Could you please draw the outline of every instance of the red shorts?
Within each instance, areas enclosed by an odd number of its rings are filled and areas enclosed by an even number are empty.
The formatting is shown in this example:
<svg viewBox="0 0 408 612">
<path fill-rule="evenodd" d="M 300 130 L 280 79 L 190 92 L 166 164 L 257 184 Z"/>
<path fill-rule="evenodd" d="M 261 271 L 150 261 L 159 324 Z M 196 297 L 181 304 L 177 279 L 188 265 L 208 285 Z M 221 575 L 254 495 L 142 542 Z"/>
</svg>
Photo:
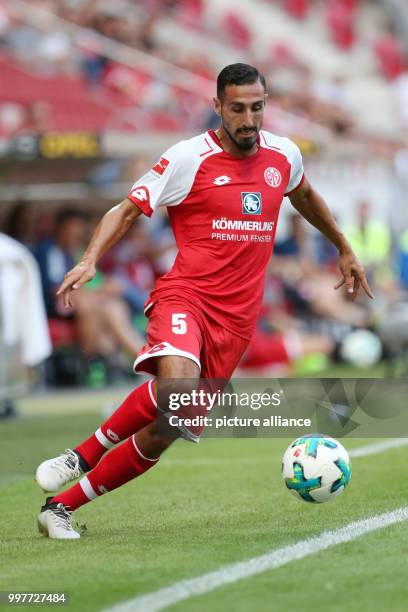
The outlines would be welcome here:
<svg viewBox="0 0 408 612">
<path fill-rule="evenodd" d="M 159 300 L 147 310 L 146 315 L 149 319 L 147 330 L 147 343 L 138 354 L 134 364 L 134 371 L 156 375 L 157 357 L 167 355 L 173 355 L 182 356 L 192 360 L 201 368 L 201 378 L 230 379 L 248 344 L 247 340 L 227 330 L 209 317 L 201 310 L 186 300 L 177 297 Z"/>
<path fill-rule="evenodd" d="M 141 349 L 134 363 L 134 371 L 157 375 L 157 357 L 168 355 L 173 355 L 185 357 L 191 360 L 199 366 L 201 379 L 215 379 L 225 381 L 230 379 L 248 344 L 248 340 L 234 334 L 206 316 L 204 312 L 182 298 L 165 298 L 156 302 L 146 313 L 149 320 L 147 330 L 147 337 L 148 343 Z M 183 420 L 178 420 L 175 426 L 179 429 L 183 438 L 197 443 L 204 427 L 199 424 L 186 426 Z M 207 415 L 206 406 L 193 407 L 189 406 L 183 416 L 191 417 Z M 170 420 L 171 424 L 175 414 L 169 410 L 163 414 Z M 184 414 L 179 411 L 178 416 Z"/>
</svg>

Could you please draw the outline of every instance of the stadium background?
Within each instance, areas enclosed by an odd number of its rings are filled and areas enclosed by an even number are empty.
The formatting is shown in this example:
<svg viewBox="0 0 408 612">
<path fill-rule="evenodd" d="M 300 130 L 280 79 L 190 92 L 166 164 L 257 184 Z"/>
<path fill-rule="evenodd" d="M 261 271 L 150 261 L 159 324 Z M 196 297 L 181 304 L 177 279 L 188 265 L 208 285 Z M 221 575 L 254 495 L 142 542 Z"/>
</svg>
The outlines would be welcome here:
<svg viewBox="0 0 408 612">
<path fill-rule="evenodd" d="M 380 357 L 377 339 L 367 333 L 342 353 L 341 344 L 352 330 L 368 328 L 383 339 L 382 356 L 391 356 L 395 334 L 381 328 L 395 306 L 404 311 L 404 292 L 408 283 L 408 215 L 406 208 L 408 97 L 407 44 L 408 14 L 403 2 L 350 0 L 256 0 L 235 2 L 203 0 L 97 1 L 90 0 L 18 1 L 0 3 L 0 60 L 2 79 L 0 95 L 0 148 L 2 163 L 0 228 L 31 250 L 39 260 L 54 355 L 37 369 L 36 384 L 102 386 L 127 379 L 132 355 L 143 341 L 144 323 L 142 304 L 155 279 L 169 268 L 175 253 L 166 217 L 160 214 L 151 222 L 141 221 L 128 237 L 101 262 L 101 274 L 80 302 L 77 314 L 65 313 L 51 296 L 63 274 L 80 255 L 99 216 L 126 195 L 130 185 L 153 164 L 171 143 L 218 124 L 211 108 L 215 75 L 228 62 L 243 61 L 257 65 L 267 76 L 269 98 L 264 128 L 291 137 L 302 148 L 307 176 L 322 193 L 366 268 L 377 297 L 372 305 L 362 298 L 354 307 L 331 289 L 336 279 L 335 254 L 327 242 L 296 218 L 287 201 L 282 208 L 274 260 L 270 266 L 263 310 L 254 342 L 242 365 L 246 373 L 284 374 L 318 372 L 347 358 L 354 365 L 373 365 Z M 77 210 L 84 216 L 58 231 L 58 213 Z M 94 336 L 105 335 L 102 341 L 90 338 L 89 324 L 98 303 L 101 327 L 95 327 Z M 4 383 L 15 376 L 15 368 L 5 376 Z M 9 347 L 3 331 L 3 350 Z M 109 319 L 116 320 L 106 332 Z"/>
</svg>

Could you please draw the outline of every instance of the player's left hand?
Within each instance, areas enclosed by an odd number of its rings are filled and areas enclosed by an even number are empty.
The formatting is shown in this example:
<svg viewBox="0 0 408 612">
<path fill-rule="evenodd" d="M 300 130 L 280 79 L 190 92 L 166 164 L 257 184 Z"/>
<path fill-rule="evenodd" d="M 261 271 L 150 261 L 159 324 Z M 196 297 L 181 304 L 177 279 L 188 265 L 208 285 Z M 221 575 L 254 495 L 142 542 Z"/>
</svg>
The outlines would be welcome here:
<svg viewBox="0 0 408 612">
<path fill-rule="evenodd" d="M 356 298 L 361 286 L 369 298 L 373 299 L 374 295 L 367 281 L 364 269 L 352 251 L 339 254 L 339 267 L 343 278 L 335 285 L 334 289 L 338 289 L 344 285 L 346 286 L 347 292 L 353 302 Z"/>
</svg>

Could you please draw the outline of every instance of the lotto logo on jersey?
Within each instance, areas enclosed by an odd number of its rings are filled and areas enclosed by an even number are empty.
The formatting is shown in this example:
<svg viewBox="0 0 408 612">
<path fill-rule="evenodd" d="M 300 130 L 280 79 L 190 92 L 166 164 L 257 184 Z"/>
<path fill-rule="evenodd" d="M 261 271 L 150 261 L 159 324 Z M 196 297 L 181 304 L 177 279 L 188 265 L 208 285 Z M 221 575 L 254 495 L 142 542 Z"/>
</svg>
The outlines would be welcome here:
<svg viewBox="0 0 408 612">
<path fill-rule="evenodd" d="M 260 215 L 262 211 L 262 197 L 261 193 L 257 192 L 241 192 L 242 204 L 242 210 L 243 214 L 249 214 Z"/>
<path fill-rule="evenodd" d="M 133 189 L 130 193 L 131 196 L 141 202 L 145 203 L 149 203 L 150 199 L 149 192 L 146 186 L 138 186 Z"/>
<path fill-rule="evenodd" d="M 170 162 L 166 158 L 162 157 L 151 170 L 160 176 L 162 176 L 167 168 Z"/>
<path fill-rule="evenodd" d="M 115 432 L 108 428 L 107 431 L 107 437 L 112 441 L 116 443 L 120 441 L 120 439 L 118 435 Z"/>
<path fill-rule="evenodd" d="M 218 177 L 212 183 L 218 186 L 221 186 L 227 184 L 232 180 L 229 176 L 225 175 L 223 175 Z"/>
<path fill-rule="evenodd" d="M 153 354 L 164 351 L 165 350 L 169 347 L 168 343 L 162 343 L 155 345 L 150 349 L 149 348 L 148 354 Z"/>
</svg>

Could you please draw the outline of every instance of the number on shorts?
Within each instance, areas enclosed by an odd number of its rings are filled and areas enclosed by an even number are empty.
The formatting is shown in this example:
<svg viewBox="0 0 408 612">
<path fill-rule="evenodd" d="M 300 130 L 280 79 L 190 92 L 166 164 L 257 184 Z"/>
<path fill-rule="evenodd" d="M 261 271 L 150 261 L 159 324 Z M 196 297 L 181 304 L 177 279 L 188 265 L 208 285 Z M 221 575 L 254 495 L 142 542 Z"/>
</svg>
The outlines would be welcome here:
<svg viewBox="0 0 408 612">
<path fill-rule="evenodd" d="M 182 335 L 186 334 L 187 330 L 186 314 L 174 313 L 176 314 L 172 314 L 172 329 L 173 333 L 180 335 Z"/>
</svg>

